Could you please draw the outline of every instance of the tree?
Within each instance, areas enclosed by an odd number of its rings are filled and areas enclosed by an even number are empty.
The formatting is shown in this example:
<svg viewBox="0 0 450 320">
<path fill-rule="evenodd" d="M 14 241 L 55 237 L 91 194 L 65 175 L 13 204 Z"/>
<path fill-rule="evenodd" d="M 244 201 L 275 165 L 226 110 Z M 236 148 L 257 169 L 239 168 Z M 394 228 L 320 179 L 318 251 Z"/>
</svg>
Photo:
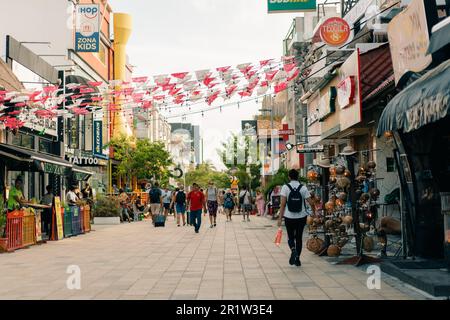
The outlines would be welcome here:
<svg viewBox="0 0 450 320">
<path fill-rule="evenodd" d="M 260 187 L 261 169 L 261 164 L 258 158 L 258 148 L 256 142 L 251 140 L 256 138 L 252 137 L 245 137 L 239 138 L 237 134 L 232 134 L 231 138 L 227 141 L 222 143 L 222 149 L 217 150 L 221 158 L 223 163 L 227 168 L 230 175 L 236 176 L 239 180 L 239 187 L 249 186 L 253 190 Z"/>
<path fill-rule="evenodd" d="M 206 188 L 209 181 L 214 181 L 216 187 L 221 189 L 228 188 L 230 185 L 229 176 L 224 172 L 217 171 L 210 163 L 203 163 L 205 164 L 200 164 L 193 170 L 187 171 L 185 178 L 187 186 L 191 185 L 195 183 L 199 184 L 201 187 Z M 183 182 L 180 179 L 179 182 Z"/>
<path fill-rule="evenodd" d="M 136 177 L 139 179 L 155 179 L 161 181 L 161 184 L 168 183 L 170 175 L 169 167 L 173 164 L 169 153 L 162 142 L 151 142 L 147 139 L 139 139 L 137 140 L 123 136 L 112 139 L 105 147 L 112 147 L 114 159 L 120 162 L 117 166 L 115 173 L 116 177 Z"/>
</svg>

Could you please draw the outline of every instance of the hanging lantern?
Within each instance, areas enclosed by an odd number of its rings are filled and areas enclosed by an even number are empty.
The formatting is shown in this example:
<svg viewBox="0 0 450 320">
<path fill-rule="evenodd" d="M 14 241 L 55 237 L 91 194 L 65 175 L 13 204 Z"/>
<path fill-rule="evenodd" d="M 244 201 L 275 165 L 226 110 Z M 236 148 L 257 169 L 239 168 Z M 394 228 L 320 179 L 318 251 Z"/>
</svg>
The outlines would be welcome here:
<svg viewBox="0 0 450 320">
<path fill-rule="evenodd" d="M 345 202 L 343 200 L 339 199 L 337 199 L 336 202 L 336 206 L 340 207 L 344 206 Z"/>
<path fill-rule="evenodd" d="M 352 224 L 351 223 L 353 222 L 353 217 L 351 216 L 344 216 L 342 219 L 344 224 L 348 226 Z"/>
<path fill-rule="evenodd" d="M 331 167 L 330 165 L 329 171 L 331 176 L 334 176 L 332 177 L 336 176 L 336 166 L 332 165 Z"/>
<path fill-rule="evenodd" d="M 330 213 L 334 210 L 335 206 L 335 203 L 330 201 L 328 201 L 325 205 L 325 207 L 326 211 Z"/>
<path fill-rule="evenodd" d="M 327 252 L 328 256 L 333 257 L 337 257 L 339 256 L 341 252 L 341 248 L 338 246 L 333 244 L 328 247 Z"/>
<path fill-rule="evenodd" d="M 370 161 L 367 163 L 367 167 L 370 169 L 375 169 L 376 167 L 376 163 L 374 161 Z"/>
<path fill-rule="evenodd" d="M 344 174 L 344 176 L 349 178 L 351 176 L 351 172 L 347 169 L 345 169 Z"/>
<path fill-rule="evenodd" d="M 376 200 L 380 195 L 380 190 L 376 188 L 372 188 L 369 192 L 372 198 L 372 199 Z"/>
<path fill-rule="evenodd" d="M 339 164 L 336 168 L 336 173 L 337 175 L 341 175 L 344 174 L 345 170 L 346 170 L 344 166 L 340 165 Z"/>
<path fill-rule="evenodd" d="M 313 181 L 317 181 L 318 177 L 318 173 L 314 170 L 309 170 L 307 173 L 307 177 L 308 181 L 313 182 Z"/>
</svg>

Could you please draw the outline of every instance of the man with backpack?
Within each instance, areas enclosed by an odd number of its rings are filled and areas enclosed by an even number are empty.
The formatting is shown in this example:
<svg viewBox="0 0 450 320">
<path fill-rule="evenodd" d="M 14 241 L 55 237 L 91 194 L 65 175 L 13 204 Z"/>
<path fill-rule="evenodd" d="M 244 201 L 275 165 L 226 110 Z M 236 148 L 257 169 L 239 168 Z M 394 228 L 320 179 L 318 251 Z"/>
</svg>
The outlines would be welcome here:
<svg viewBox="0 0 450 320">
<path fill-rule="evenodd" d="M 315 213 L 315 206 L 307 187 L 299 183 L 299 172 L 293 169 L 288 172 L 290 182 L 282 187 L 281 192 L 281 204 L 278 222 L 278 226 L 281 227 L 283 218 L 284 216 L 286 229 L 288 236 L 288 244 L 291 250 L 291 256 L 288 263 L 291 265 L 301 266 L 300 256 L 302 249 L 302 237 L 308 214 L 306 206 L 306 202 L 307 200 L 312 209 L 313 213 Z"/>
<path fill-rule="evenodd" d="M 232 221 L 232 213 L 235 206 L 235 202 L 234 197 L 231 191 L 229 190 L 228 189 L 226 193 L 224 196 L 224 203 L 223 205 L 225 213 L 227 218 L 227 222 L 230 221 Z"/>
<path fill-rule="evenodd" d="M 247 189 L 247 187 L 244 187 L 239 196 L 239 201 L 243 215 L 243 222 L 245 222 L 245 216 L 247 216 L 247 220 L 248 222 L 250 221 L 249 217 L 250 213 L 252 210 L 252 198 L 251 194 Z"/>
<path fill-rule="evenodd" d="M 216 187 L 215 188 L 214 183 L 213 181 L 209 181 L 209 183 L 208 187 L 206 191 L 207 203 L 207 208 L 209 213 L 210 221 L 210 228 L 216 227 L 216 222 L 218 207 L 218 191 Z"/>
<path fill-rule="evenodd" d="M 182 186 L 181 188 L 177 189 L 177 190 L 174 196 L 173 204 L 175 208 L 176 217 L 177 221 L 177 226 L 180 227 L 180 216 L 181 216 L 184 227 L 186 224 L 185 220 L 186 204 L 186 195 Z"/>
<path fill-rule="evenodd" d="M 163 202 L 162 192 L 160 188 L 159 187 L 159 183 L 155 182 L 153 186 L 149 192 L 149 197 L 150 207 L 153 219 L 155 215 L 159 214 L 161 209 L 161 205 Z"/>
</svg>

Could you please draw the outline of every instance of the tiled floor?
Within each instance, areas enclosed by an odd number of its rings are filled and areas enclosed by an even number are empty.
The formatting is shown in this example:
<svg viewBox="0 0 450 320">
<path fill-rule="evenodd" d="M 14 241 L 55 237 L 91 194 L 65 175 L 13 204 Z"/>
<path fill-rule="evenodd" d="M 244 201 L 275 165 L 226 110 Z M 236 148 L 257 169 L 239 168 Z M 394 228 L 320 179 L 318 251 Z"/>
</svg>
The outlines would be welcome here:
<svg viewBox="0 0 450 320">
<path fill-rule="evenodd" d="M 88 234 L 6 254 L 0 255 L 0 299 L 236 299 L 339 299 L 343 300 L 362 299 L 425 299 L 426 297 L 397 280 L 382 274 L 381 290 L 369 290 L 366 285 L 368 274 L 355 267 L 330 264 L 326 259 L 315 256 L 305 249 L 302 254 L 302 267 L 298 268 L 288 265 L 289 249 L 285 243 L 279 248 L 272 243 L 277 229 L 273 222 L 265 218 L 253 217 L 251 222 L 243 222 L 236 216 L 233 222 L 226 222 L 221 215 L 216 228 L 210 229 L 205 219 L 200 234 L 195 234 L 192 227 L 178 227 L 170 216 L 165 228 L 154 228 L 149 221 L 115 226 L 97 226 L 95 231 Z M 79 266 L 81 273 L 81 290 L 68 290 L 66 283 L 70 275 L 66 272 L 69 265 Z"/>
</svg>

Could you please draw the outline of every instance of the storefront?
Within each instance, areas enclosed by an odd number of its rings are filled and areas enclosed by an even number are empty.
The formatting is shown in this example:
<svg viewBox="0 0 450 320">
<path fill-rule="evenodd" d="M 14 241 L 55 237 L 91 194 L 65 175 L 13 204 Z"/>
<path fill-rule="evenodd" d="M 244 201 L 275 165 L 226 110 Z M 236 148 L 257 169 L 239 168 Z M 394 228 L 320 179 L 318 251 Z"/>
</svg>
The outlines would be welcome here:
<svg viewBox="0 0 450 320">
<path fill-rule="evenodd" d="M 430 71 L 401 92 L 388 104 L 381 117 L 378 129 L 377 135 L 392 134 L 397 147 L 396 155 L 401 183 L 406 199 L 408 212 L 411 217 L 412 227 L 411 233 L 413 254 L 426 258 L 444 258 L 444 243 L 449 244 L 448 230 L 450 226 L 444 226 L 444 217 L 442 213 L 441 193 L 450 192 L 450 135 L 450 60 L 448 60 Z"/>
</svg>

